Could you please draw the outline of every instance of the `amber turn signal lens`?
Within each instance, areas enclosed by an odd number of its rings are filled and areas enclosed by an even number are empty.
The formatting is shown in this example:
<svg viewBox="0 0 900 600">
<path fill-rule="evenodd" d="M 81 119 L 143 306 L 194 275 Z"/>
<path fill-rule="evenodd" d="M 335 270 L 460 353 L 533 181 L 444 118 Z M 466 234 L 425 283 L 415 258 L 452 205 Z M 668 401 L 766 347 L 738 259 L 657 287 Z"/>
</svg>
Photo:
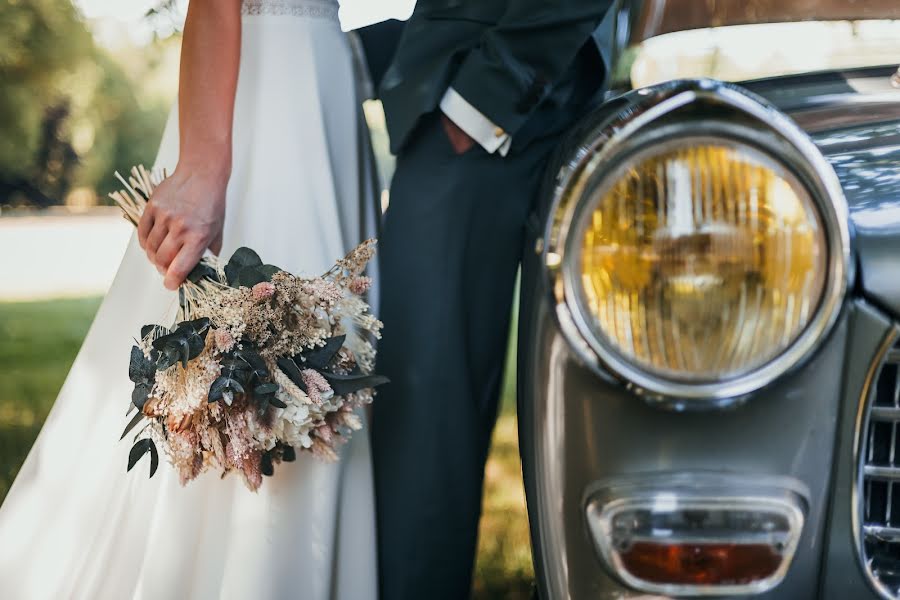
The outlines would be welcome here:
<svg viewBox="0 0 900 600">
<path fill-rule="evenodd" d="M 775 574 L 784 559 L 772 546 L 765 544 L 687 543 L 682 544 L 670 543 L 637 542 L 619 553 L 623 566 L 632 576 L 643 581 L 659 584 L 704 586 L 743 585 L 767 579 Z"/>
<path fill-rule="evenodd" d="M 598 189 L 579 228 L 581 301 L 600 340 L 628 362 L 651 375 L 682 382 L 705 383 L 740 377 L 770 362 L 795 342 L 816 312 L 826 286 L 828 249 L 823 224 L 813 199 L 795 175 L 767 154 L 741 143 L 716 137 L 682 138 L 640 151 L 615 171 L 610 183 Z"/>
<path fill-rule="evenodd" d="M 713 595 L 724 597 L 764 592 L 778 585 L 786 574 L 799 542 L 804 520 L 804 501 L 793 489 L 793 480 L 760 476 L 736 476 L 714 473 L 671 473 L 627 478 L 599 487 L 586 507 L 587 525 L 602 559 L 611 572 L 628 587 L 645 592 L 680 596 Z"/>
</svg>

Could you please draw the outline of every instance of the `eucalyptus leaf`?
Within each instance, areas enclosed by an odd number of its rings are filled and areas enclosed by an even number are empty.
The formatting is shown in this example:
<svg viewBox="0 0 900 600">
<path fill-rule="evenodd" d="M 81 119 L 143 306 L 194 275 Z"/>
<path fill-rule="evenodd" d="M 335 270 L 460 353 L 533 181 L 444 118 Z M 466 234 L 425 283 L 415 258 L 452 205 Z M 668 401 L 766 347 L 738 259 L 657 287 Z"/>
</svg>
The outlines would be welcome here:
<svg viewBox="0 0 900 600">
<path fill-rule="evenodd" d="M 167 346 L 173 341 L 181 338 L 182 334 L 177 330 L 161 336 L 152 341 L 151 345 L 155 349 L 160 351 L 164 351 Z"/>
<path fill-rule="evenodd" d="M 313 348 L 305 351 L 301 354 L 304 363 L 307 367 L 319 370 L 326 368 L 344 344 L 347 335 L 342 335 L 330 338 L 326 341 L 324 346 Z"/>
<path fill-rule="evenodd" d="M 154 475 L 158 467 L 159 458 L 155 444 L 150 438 L 143 438 L 135 443 L 130 450 L 127 471 L 130 471 L 146 453 L 150 452 L 150 478 Z"/>
<path fill-rule="evenodd" d="M 269 378 L 270 374 L 261 356 L 251 347 L 245 346 L 244 348 L 236 349 L 222 357 L 219 361 L 223 368 L 222 373 L 230 376 L 242 382 L 247 387 L 254 381 L 263 382 Z"/>
<path fill-rule="evenodd" d="M 243 385 L 237 380 L 227 375 L 223 375 L 218 378 L 211 384 L 208 396 L 209 402 L 215 402 L 223 398 L 226 392 L 242 394 L 246 392 Z M 230 401 L 225 403 L 230 405 Z"/>
<path fill-rule="evenodd" d="M 272 396 L 267 398 L 268 404 L 274 407 L 283 409 L 288 407 L 286 403 L 285 403 L 276 396 Z"/>
<path fill-rule="evenodd" d="M 272 277 L 276 274 L 284 270 L 274 265 L 267 264 L 259 267 L 257 269 L 261 274 L 265 276 L 265 281 L 271 281 Z"/>
<path fill-rule="evenodd" d="M 187 354 L 190 360 L 200 355 L 205 347 L 205 335 L 192 334 L 187 340 Z"/>
<path fill-rule="evenodd" d="M 254 372 L 259 372 L 263 373 L 267 376 L 268 372 L 265 361 L 257 351 L 253 347 L 248 344 L 244 344 L 244 347 L 233 350 L 230 355 L 242 361 L 247 365 L 251 367 Z"/>
<path fill-rule="evenodd" d="M 264 383 L 259 385 L 254 388 L 254 394 L 259 395 L 268 395 L 276 393 L 280 387 L 275 383 L 268 382 L 270 383 Z"/>
<path fill-rule="evenodd" d="M 190 346 L 189 339 L 180 339 L 175 343 L 177 343 L 179 358 L 183 368 L 186 369 L 190 358 Z"/>
<path fill-rule="evenodd" d="M 246 361 L 231 353 L 222 356 L 220 363 L 224 369 L 247 370 L 248 365 Z"/>
<path fill-rule="evenodd" d="M 270 279 L 257 267 L 246 267 L 239 270 L 234 281 L 233 287 L 252 287 L 259 283 L 265 282 Z"/>
<path fill-rule="evenodd" d="M 270 451 L 263 454 L 261 458 L 260 468 L 262 475 L 269 477 L 274 475 L 274 466 L 271 451 Z"/>
<path fill-rule="evenodd" d="M 278 358 L 277 364 L 287 377 L 305 393 L 308 391 L 302 377 L 302 372 L 294 360 L 290 358 Z"/>
<path fill-rule="evenodd" d="M 160 325 L 150 324 L 151 325 L 146 325 L 141 328 L 141 339 L 145 339 L 152 334 L 155 338 L 163 335 L 166 335 L 171 332 L 166 328 Z"/>
<path fill-rule="evenodd" d="M 203 317 L 195 320 L 182 322 L 177 326 L 189 331 L 200 334 L 208 331 L 211 325 L 211 320 L 207 317 Z"/>
<path fill-rule="evenodd" d="M 245 267 L 255 267 L 263 265 L 262 261 L 256 252 L 249 248 L 241 247 L 236 250 L 226 265 L 224 270 L 228 284 L 232 287 L 238 287 L 237 280 L 240 273 Z"/>
<path fill-rule="evenodd" d="M 132 405 L 139 410 L 142 410 L 147 400 L 152 389 L 152 384 L 138 383 L 132 392 Z"/>
<path fill-rule="evenodd" d="M 295 449 L 291 446 L 284 446 L 283 449 L 282 460 L 285 462 L 292 462 L 296 460 L 296 453 Z"/>
<path fill-rule="evenodd" d="M 207 279 L 213 281 L 219 281 L 218 273 L 213 267 L 201 261 L 191 271 L 186 278 L 193 283 L 197 283 L 204 279 Z"/>
<path fill-rule="evenodd" d="M 152 342 L 152 347 L 161 352 L 156 365 L 158 370 L 165 370 L 180 361 L 185 369 L 188 362 L 199 355 L 205 347 L 205 341 L 210 329 L 210 321 L 207 317 L 179 323 L 173 332 L 159 337 Z"/>
<path fill-rule="evenodd" d="M 134 429 L 134 428 L 144 417 L 143 413 L 137 412 L 132 418 L 127 425 L 120 437 L 120 441 L 131 431 Z"/>
<path fill-rule="evenodd" d="M 327 380 L 336 395 L 347 395 L 364 389 L 373 388 L 384 384 L 389 383 L 389 379 L 383 376 L 377 375 L 342 375 L 326 372 L 322 372 L 323 377 Z"/>
<path fill-rule="evenodd" d="M 129 366 L 129 379 L 135 383 L 141 383 L 154 380 L 156 368 L 153 362 L 147 359 L 144 355 L 141 349 L 137 346 L 133 346 L 131 350 Z"/>
<path fill-rule="evenodd" d="M 179 352 L 177 347 L 172 346 L 170 347 L 166 347 L 160 354 L 157 360 L 156 366 L 157 370 L 163 371 L 176 364 L 179 360 Z"/>
</svg>

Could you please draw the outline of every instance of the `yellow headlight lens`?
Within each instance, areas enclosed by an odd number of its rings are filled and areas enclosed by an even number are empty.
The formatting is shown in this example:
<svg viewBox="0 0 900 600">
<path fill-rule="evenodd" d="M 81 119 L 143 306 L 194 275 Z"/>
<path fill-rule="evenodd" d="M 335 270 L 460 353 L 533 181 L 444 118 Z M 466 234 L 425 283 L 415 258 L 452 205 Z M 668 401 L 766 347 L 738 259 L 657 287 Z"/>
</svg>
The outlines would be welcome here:
<svg viewBox="0 0 900 600">
<path fill-rule="evenodd" d="M 649 372 L 680 381 L 709 382 L 740 376 L 770 362 L 794 342 L 815 314 L 826 281 L 827 245 L 819 214 L 809 193 L 791 173 L 763 153 L 738 143 L 708 138 L 640 152 L 598 200 L 588 216 L 581 239 L 580 271 L 583 302 L 599 334 L 626 360 Z"/>
</svg>

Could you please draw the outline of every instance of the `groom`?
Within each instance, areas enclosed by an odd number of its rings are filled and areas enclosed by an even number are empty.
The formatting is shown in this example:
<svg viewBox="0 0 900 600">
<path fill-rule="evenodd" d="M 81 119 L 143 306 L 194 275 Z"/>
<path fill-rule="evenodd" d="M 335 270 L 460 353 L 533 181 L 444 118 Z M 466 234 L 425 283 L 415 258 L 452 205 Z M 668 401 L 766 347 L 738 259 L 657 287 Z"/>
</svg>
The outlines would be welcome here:
<svg viewBox="0 0 900 600">
<path fill-rule="evenodd" d="M 419 0 L 379 86 L 396 163 L 380 246 L 384 337 L 379 346 L 378 371 L 392 379 L 374 406 L 373 443 L 378 517 L 381 597 L 385 600 L 465 599 L 469 596 L 481 501 L 484 465 L 497 412 L 514 283 L 523 245 L 523 230 L 551 152 L 562 133 L 581 116 L 606 79 L 604 38 L 598 27 L 612 0 Z M 368 46 L 391 47 L 384 29 L 362 33 Z"/>
</svg>

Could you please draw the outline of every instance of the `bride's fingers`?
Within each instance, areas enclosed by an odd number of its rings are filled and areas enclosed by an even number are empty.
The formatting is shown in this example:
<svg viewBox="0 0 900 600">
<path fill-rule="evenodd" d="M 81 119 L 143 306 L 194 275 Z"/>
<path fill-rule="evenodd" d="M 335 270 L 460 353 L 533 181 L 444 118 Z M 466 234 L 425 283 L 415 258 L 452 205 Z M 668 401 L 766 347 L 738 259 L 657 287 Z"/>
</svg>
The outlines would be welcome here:
<svg viewBox="0 0 900 600">
<path fill-rule="evenodd" d="M 154 225 L 154 211 L 152 210 L 152 206 L 148 205 L 139 222 L 138 227 L 138 237 L 141 248 L 146 248 L 146 241 Z"/>
<path fill-rule="evenodd" d="M 223 231 L 220 231 L 216 238 L 212 241 L 209 247 L 210 251 L 214 254 L 218 256 L 221 251 L 222 246 L 223 242 Z"/>
<path fill-rule="evenodd" d="M 161 274 L 165 275 L 174 259 L 185 243 L 170 232 L 156 251 L 155 263 Z"/>
<path fill-rule="evenodd" d="M 182 246 L 177 255 L 172 261 L 165 276 L 164 284 L 166 288 L 173 290 L 177 289 L 183 282 L 192 269 L 197 265 L 205 249 L 202 244 L 191 242 Z"/>
<path fill-rule="evenodd" d="M 156 255 L 160 246 L 165 239 L 169 232 L 168 226 L 163 222 L 157 220 L 149 234 L 145 243 L 145 251 L 152 264 L 157 264 Z"/>
</svg>

